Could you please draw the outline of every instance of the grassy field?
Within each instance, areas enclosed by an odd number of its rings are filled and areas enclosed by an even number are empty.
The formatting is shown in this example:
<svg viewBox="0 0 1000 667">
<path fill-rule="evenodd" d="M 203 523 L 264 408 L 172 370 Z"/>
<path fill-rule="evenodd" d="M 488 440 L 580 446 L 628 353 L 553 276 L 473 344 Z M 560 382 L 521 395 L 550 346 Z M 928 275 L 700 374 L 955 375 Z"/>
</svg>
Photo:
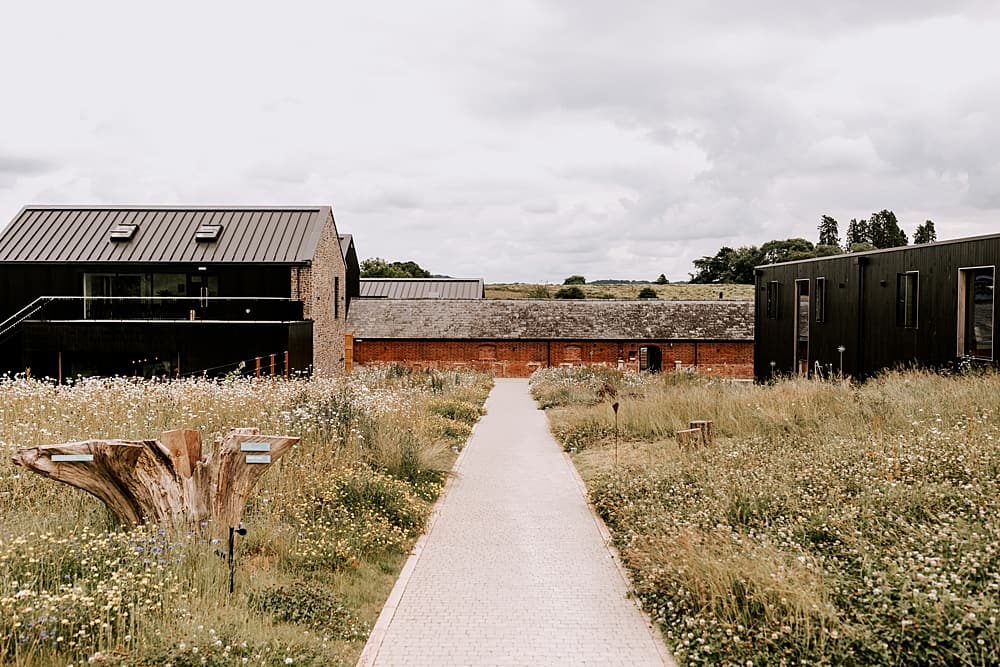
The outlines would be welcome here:
<svg viewBox="0 0 1000 667">
<path fill-rule="evenodd" d="M 392 368 L 381 371 L 358 371 L 349 379 L 284 381 L 183 381 L 164 383 L 92 379 L 68 387 L 21 379 L 0 381 L 0 641 L 0 665 L 286 665 L 353 665 L 405 558 L 422 527 L 455 456 L 451 448 L 465 443 L 492 382 L 487 376 L 418 373 Z M 206 527 L 177 529 L 155 526 L 129 530 L 116 526 L 107 509 L 92 496 L 13 466 L 9 454 L 16 448 L 96 437 L 149 438 L 169 428 L 201 428 L 206 444 L 233 426 L 258 426 L 263 433 L 301 435 L 302 441 L 262 478 L 243 517 L 250 532 L 237 543 L 236 592 L 228 595 L 228 569 Z"/>
<path fill-rule="evenodd" d="M 658 298 L 665 300 L 718 300 L 720 291 L 724 300 L 753 300 L 753 285 L 654 284 L 579 285 L 586 297 L 596 299 L 637 299 L 640 290 L 647 287 L 652 288 L 657 292 Z M 503 299 L 538 298 L 552 298 L 563 285 L 515 283 L 511 284 L 489 284 L 485 286 L 486 298 Z"/>
<path fill-rule="evenodd" d="M 681 664 L 766 665 L 997 665 L 1000 643 L 1000 378 L 994 373 L 944 376 L 916 372 L 888 374 L 863 385 L 796 380 L 765 386 L 740 386 L 681 375 L 642 377 L 601 370 L 541 370 L 532 379 L 533 393 L 549 411 L 552 430 L 573 456 L 633 578 L 637 592 Z M 710 447 L 688 450 L 678 446 L 672 434 L 693 419 L 713 419 L 716 438 Z M 610 401 L 621 403 L 617 441 Z"/>
</svg>

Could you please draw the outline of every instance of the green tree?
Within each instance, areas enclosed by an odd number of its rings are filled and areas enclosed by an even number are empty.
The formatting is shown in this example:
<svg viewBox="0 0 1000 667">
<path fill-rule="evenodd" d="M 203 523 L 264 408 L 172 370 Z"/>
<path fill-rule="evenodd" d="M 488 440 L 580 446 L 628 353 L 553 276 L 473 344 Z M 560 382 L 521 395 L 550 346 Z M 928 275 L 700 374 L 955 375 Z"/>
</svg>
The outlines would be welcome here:
<svg viewBox="0 0 1000 667">
<path fill-rule="evenodd" d="M 400 262 L 390 262 L 378 257 L 365 259 L 361 264 L 361 277 L 370 278 L 431 278 L 431 273 L 412 261 Z"/>
<path fill-rule="evenodd" d="M 582 285 L 586 284 L 585 277 L 580 275 L 573 275 L 564 279 L 564 285 Z"/>
<path fill-rule="evenodd" d="M 918 225 L 914 233 L 913 240 L 913 244 L 921 244 L 933 242 L 937 240 L 935 227 L 932 220 L 926 220 L 924 224 Z"/>
<path fill-rule="evenodd" d="M 664 274 L 661 273 L 656 280 L 656 284 L 669 284 L 669 281 Z"/>
<path fill-rule="evenodd" d="M 690 283 L 709 284 L 727 282 L 727 278 L 730 272 L 732 256 L 734 252 L 732 248 L 724 246 L 713 257 L 705 256 L 693 261 L 696 271 L 691 276 Z"/>
<path fill-rule="evenodd" d="M 574 286 L 563 287 L 556 291 L 554 298 L 559 299 L 584 299 L 585 295 L 583 291 L 580 287 L 573 285 Z"/>
<path fill-rule="evenodd" d="M 658 295 L 654 288 L 648 287 L 644 287 L 639 291 L 638 295 L 638 299 L 657 299 Z"/>
<path fill-rule="evenodd" d="M 743 246 L 733 251 L 729 258 L 729 270 L 725 282 L 739 284 L 754 284 L 754 267 L 765 263 L 762 250 L 755 246 Z"/>
<path fill-rule="evenodd" d="M 785 240 L 772 240 L 762 245 L 760 249 L 763 256 L 762 264 L 770 264 L 814 257 L 814 246 L 810 241 L 800 238 L 790 238 Z"/>
<path fill-rule="evenodd" d="M 890 248 L 908 245 L 908 238 L 899 226 L 896 216 L 891 210 L 884 209 L 872 214 L 868 221 L 870 238 L 868 240 L 877 248 Z"/>
<path fill-rule="evenodd" d="M 826 257 L 841 254 L 845 251 L 838 245 L 816 245 L 814 251 L 814 257 Z"/>
<path fill-rule="evenodd" d="M 818 245 L 827 246 L 840 246 L 839 228 L 839 224 L 837 220 L 828 215 L 823 215 L 818 229 L 819 233 Z"/>
<path fill-rule="evenodd" d="M 722 247 L 715 256 L 699 258 L 693 262 L 696 269 L 695 273 L 691 274 L 690 283 L 707 284 L 729 283 L 746 284 L 752 284 L 754 280 L 753 270 L 755 266 L 765 263 L 762 251 L 755 246 L 744 246 L 735 250 L 729 247 Z"/>
<path fill-rule="evenodd" d="M 849 252 L 856 252 L 852 249 L 856 244 L 865 243 L 871 243 L 870 226 L 868 220 L 864 219 L 859 220 L 855 219 L 851 219 L 847 229 L 844 243 Z"/>
</svg>

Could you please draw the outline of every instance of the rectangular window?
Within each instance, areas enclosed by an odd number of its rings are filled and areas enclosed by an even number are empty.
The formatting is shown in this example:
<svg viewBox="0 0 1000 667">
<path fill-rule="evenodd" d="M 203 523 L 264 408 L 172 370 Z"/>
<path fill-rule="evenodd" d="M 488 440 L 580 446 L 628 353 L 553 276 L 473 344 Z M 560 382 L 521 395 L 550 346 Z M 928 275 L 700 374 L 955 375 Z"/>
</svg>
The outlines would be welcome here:
<svg viewBox="0 0 1000 667">
<path fill-rule="evenodd" d="M 993 359 L 994 291 L 995 267 L 978 267 L 960 270 L 959 293 L 959 356 L 968 356 L 980 359 Z"/>
<path fill-rule="evenodd" d="M 914 271 L 897 274 L 897 295 L 896 324 L 901 327 L 916 328 L 918 323 L 919 273 Z"/>
<path fill-rule="evenodd" d="M 779 283 L 776 281 L 771 281 L 767 283 L 766 300 L 766 317 L 769 319 L 778 319 L 778 291 Z"/>
<path fill-rule="evenodd" d="M 820 323 L 825 322 L 825 301 L 826 281 L 825 277 L 816 277 L 815 302 L 815 321 Z"/>
<path fill-rule="evenodd" d="M 339 289 L 340 281 L 339 276 L 334 277 L 334 315 L 335 319 L 339 318 Z"/>
<path fill-rule="evenodd" d="M 919 279 L 919 272 L 912 271 L 897 275 L 897 325 L 909 328 L 916 328 L 918 321 Z"/>
</svg>

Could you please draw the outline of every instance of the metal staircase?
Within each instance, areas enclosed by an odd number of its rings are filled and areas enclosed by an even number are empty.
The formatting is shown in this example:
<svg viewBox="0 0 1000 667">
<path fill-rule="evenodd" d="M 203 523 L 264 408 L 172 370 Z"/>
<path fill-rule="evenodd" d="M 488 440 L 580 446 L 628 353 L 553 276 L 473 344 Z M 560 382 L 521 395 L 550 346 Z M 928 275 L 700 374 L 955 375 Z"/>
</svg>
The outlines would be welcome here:
<svg viewBox="0 0 1000 667">
<path fill-rule="evenodd" d="M 40 296 L 4 321 L 0 325 L 0 343 L 14 333 L 19 325 L 29 318 L 34 315 L 51 302 L 57 297 L 45 296 Z"/>
</svg>

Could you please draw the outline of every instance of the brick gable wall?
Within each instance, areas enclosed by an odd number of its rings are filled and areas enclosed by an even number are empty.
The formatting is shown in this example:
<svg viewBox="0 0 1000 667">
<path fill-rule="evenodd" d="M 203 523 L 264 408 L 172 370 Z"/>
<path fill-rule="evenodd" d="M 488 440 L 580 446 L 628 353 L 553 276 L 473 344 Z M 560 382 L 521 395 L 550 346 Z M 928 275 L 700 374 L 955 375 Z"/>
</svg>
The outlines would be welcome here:
<svg viewBox="0 0 1000 667">
<path fill-rule="evenodd" d="M 304 318 L 313 320 L 313 370 L 317 375 L 328 376 L 344 373 L 344 347 L 346 307 L 346 268 L 334 219 L 331 213 L 325 222 L 313 260 L 309 266 L 291 268 L 291 292 L 294 298 L 302 300 L 304 305 Z M 339 288 L 335 296 L 334 291 L 337 283 Z"/>
</svg>

